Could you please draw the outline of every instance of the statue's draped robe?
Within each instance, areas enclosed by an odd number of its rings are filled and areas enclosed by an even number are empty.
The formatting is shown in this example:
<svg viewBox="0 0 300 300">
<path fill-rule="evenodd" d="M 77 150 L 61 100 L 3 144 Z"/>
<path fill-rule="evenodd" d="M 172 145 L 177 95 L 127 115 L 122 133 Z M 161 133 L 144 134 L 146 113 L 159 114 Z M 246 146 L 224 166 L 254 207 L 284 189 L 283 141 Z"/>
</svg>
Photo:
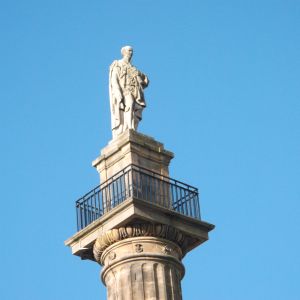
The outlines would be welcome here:
<svg viewBox="0 0 300 300">
<path fill-rule="evenodd" d="M 124 114 L 128 113 L 130 109 L 129 105 L 126 101 L 127 98 L 133 99 L 132 115 L 135 131 L 138 123 L 142 118 L 142 110 L 146 105 L 143 90 L 148 84 L 148 77 L 142 73 L 129 63 L 124 62 L 122 59 L 118 61 L 114 61 L 110 67 L 109 78 L 110 107 L 111 109 L 111 119 L 113 138 L 120 134 L 128 128 L 124 121 Z"/>
</svg>

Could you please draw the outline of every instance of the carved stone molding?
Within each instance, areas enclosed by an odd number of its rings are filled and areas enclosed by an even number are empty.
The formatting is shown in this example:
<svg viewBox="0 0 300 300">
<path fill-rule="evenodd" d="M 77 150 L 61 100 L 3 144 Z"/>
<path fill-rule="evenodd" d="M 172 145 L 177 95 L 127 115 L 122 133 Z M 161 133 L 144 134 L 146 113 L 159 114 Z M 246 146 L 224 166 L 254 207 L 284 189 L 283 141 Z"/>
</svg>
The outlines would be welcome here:
<svg viewBox="0 0 300 300">
<path fill-rule="evenodd" d="M 116 257 L 116 253 L 112 251 L 111 251 L 109 255 L 108 254 L 108 259 L 111 261 L 115 259 Z"/>
<path fill-rule="evenodd" d="M 141 244 L 136 244 L 135 246 L 135 250 L 138 254 L 139 253 L 143 252 L 143 245 Z"/>
<path fill-rule="evenodd" d="M 159 224 L 143 223 L 141 224 L 134 224 L 110 230 L 105 233 L 97 239 L 94 245 L 93 251 L 94 255 L 96 261 L 100 262 L 101 256 L 104 250 L 111 245 L 115 243 L 128 238 L 139 237 L 155 237 L 165 239 L 172 242 L 176 244 L 180 247 L 184 244 L 186 236 L 178 230 L 169 225 Z M 142 248 L 138 246 L 137 251 L 140 251 Z M 169 252 L 167 249 L 165 253 Z"/>
</svg>

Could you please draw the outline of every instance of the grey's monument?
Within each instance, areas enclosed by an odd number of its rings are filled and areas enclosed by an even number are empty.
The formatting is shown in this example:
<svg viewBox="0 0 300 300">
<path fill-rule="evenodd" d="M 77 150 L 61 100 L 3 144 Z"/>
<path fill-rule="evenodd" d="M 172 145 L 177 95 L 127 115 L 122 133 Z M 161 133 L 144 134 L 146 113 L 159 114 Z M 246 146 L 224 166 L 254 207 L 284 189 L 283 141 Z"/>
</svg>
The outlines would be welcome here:
<svg viewBox="0 0 300 300">
<path fill-rule="evenodd" d="M 123 58 L 112 63 L 109 73 L 109 90 L 113 139 L 101 150 L 100 154 L 92 163 L 100 175 L 100 184 L 75 202 L 77 226 L 77 232 L 64 243 L 71 248 L 73 255 L 96 262 L 102 266 L 101 279 L 107 289 L 107 300 L 182 300 L 181 281 L 185 272 L 182 260 L 187 253 L 208 240 L 208 234 L 215 226 L 201 219 L 198 188 L 171 178 L 169 174 L 169 163 L 175 157 L 173 153 L 165 149 L 164 145 L 151 137 L 137 132 L 138 125 L 142 117 L 142 112 L 146 105 L 143 91 L 149 84 L 148 77 L 131 64 L 133 49 L 129 46 L 124 46 L 121 51 Z M 202 272 L 201 263 L 199 258 L 199 272 Z"/>
</svg>

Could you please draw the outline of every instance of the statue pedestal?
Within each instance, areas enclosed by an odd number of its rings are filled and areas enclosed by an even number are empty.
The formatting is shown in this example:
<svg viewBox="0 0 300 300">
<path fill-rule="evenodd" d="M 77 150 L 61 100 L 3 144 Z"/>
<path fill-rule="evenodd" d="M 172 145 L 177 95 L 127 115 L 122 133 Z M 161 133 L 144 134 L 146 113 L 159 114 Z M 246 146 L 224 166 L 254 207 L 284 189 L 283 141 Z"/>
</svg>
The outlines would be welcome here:
<svg viewBox="0 0 300 300">
<path fill-rule="evenodd" d="M 101 155 L 92 164 L 99 171 L 101 184 L 99 191 L 79 205 L 80 213 L 80 218 L 99 210 L 95 200 L 98 196 L 104 208 L 97 218 L 77 233 L 65 242 L 71 249 L 73 254 L 85 259 L 93 260 L 104 266 L 101 275 L 102 280 L 107 287 L 108 299 L 113 300 L 121 299 L 128 300 L 152 300 L 156 299 L 165 300 L 182 300 L 180 282 L 184 274 L 184 268 L 181 261 L 185 254 L 204 242 L 208 240 L 208 232 L 212 230 L 215 226 L 201 220 L 200 215 L 197 189 L 178 181 L 169 178 L 169 164 L 174 154 L 164 149 L 164 145 L 151 138 L 131 130 L 130 129 L 111 142 L 101 151 Z"/>
<path fill-rule="evenodd" d="M 174 157 L 173 153 L 164 149 L 164 145 L 150 137 L 139 133 L 133 130 L 128 130 L 110 142 L 106 147 L 102 149 L 100 156 L 91 163 L 98 170 L 100 177 L 101 184 L 129 165 L 135 165 L 165 176 L 169 177 L 169 166 L 170 160 Z"/>
</svg>

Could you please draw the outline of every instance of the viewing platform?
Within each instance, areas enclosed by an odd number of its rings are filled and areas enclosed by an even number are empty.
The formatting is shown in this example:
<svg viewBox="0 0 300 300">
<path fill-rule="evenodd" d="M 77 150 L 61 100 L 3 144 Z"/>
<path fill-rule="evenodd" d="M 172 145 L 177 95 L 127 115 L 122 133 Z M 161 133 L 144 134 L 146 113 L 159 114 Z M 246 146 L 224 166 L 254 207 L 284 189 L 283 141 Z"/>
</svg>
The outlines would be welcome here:
<svg viewBox="0 0 300 300">
<path fill-rule="evenodd" d="M 181 214 L 193 218 L 200 220 L 200 210 L 198 189 L 182 182 L 162 175 L 138 166 L 131 164 L 92 190 L 76 201 L 77 229 L 79 231 L 98 219 L 128 199 L 134 198 L 140 201 L 144 201 L 152 204 Z"/>
</svg>

